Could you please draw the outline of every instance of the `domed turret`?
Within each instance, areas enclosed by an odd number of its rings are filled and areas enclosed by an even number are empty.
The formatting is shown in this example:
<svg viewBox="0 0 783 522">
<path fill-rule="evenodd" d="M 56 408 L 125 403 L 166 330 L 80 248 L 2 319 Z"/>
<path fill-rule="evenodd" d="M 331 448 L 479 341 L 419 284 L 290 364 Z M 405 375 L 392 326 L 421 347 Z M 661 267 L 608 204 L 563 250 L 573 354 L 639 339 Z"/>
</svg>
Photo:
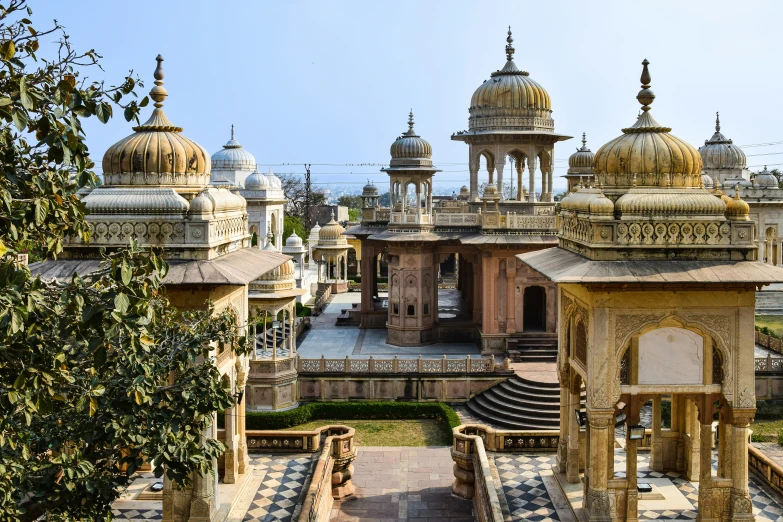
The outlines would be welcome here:
<svg viewBox="0 0 783 522">
<path fill-rule="evenodd" d="M 378 191 L 377 187 L 368 180 L 368 184 L 364 186 L 362 192 L 361 197 L 374 197 L 378 196 Z"/>
<path fill-rule="evenodd" d="M 163 110 L 163 102 L 169 94 L 163 86 L 164 74 L 161 63 L 164 59 L 159 54 L 156 59 L 158 64 L 154 74 L 156 86 L 149 92 L 155 107 L 149 119 L 140 126 L 133 127 L 134 133 L 111 146 L 104 155 L 102 165 L 105 186 L 126 185 L 189 185 L 202 186 L 208 183 L 210 171 L 209 155 L 203 147 L 182 134 L 183 129 L 172 124 L 167 118 Z"/>
<path fill-rule="evenodd" d="M 280 179 L 275 175 L 270 166 L 266 175 L 269 182 L 270 187 L 275 190 L 282 190 L 282 183 Z"/>
<path fill-rule="evenodd" d="M 221 150 L 212 155 L 211 160 L 212 175 L 211 179 L 213 183 L 225 182 L 231 184 L 241 183 L 243 180 L 243 175 L 237 176 L 237 172 L 251 172 L 255 169 L 256 161 L 253 155 L 244 149 L 234 138 L 234 126 L 232 123 L 231 130 L 231 137 Z"/>
<path fill-rule="evenodd" d="M 715 187 L 715 183 L 711 176 L 710 176 L 704 172 L 702 174 L 702 181 L 704 185 L 704 188 L 711 190 Z"/>
<path fill-rule="evenodd" d="M 576 152 L 569 157 L 568 163 L 569 165 L 568 174 L 587 175 L 593 175 L 593 164 L 595 156 L 586 145 L 586 134 L 583 132 L 582 143 L 582 147 L 576 149 Z"/>
<path fill-rule="evenodd" d="M 270 188 L 270 183 L 268 178 L 264 175 L 259 172 L 257 167 L 253 172 L 245 181 L 245 190 L 266 190 Z"/>
<path fill-rule="evenodd" d="M 468 198 L 470 194 L 469 190 L 469 186 L 463 185 L 460 189 L 459 197 L 463 199 L 467 199 Z"/>
<path fill-rule="evenodd" d="M 408 122 L 409 130 L 395 140 L 390 149 L 391 156 L 390 167 L 408 166 L 413 167 L 419 166 L 424 167 L 432 167 L 432 149 L 431 145 L 417 134 L 414 129 L 414 120 L 412 110 L 411 109 Z"/>
<path fill-rule="evenodd" d="M 778 178 L 773 174 L 767 170 L 767 166 L 765 164 L 764 170 L 755 176 L 754 180 L 754 184 L 755 184 L 762 188 L 778 188 Z"/>
<path fill-rule="evenodd" d="M 746 157 L 744 153 L 738 146 L 733 144 L 732 140 L 725 137 L 720 131 L 720 126 L 719 113 L 716 113 L 716 119 L 715 132 L 709 140 L 705 140 L 705 144 L 698 149 L 702 159 L 704 169 L 744 169 L 746 166 Z"/>
<path fill-rule="evenodd" d="M 594 167 L 596 180 L 607 189 L 627 189 L 633 187 L 699 187 L 701 183 L 702 160 L 697 150 L 686 142 L 670 134 L 671 128 L 661 126 L 649 113 L 650 105 L 654 100 L 655 96 L 649 87 L 651 79 L 648 69 L 648 61 L 644 59 L 641 80 L 643 86 L 637 97 L 642 106 L 642 112 L 633 126 L 622 129 L 623 134 L 602 146 L 595 155 Z"/>
<path fill-rule="evenodd" d="M 318 231 L 318 246 L 327 245 L 339 244 L 347 243 L 347 239 L 342 235 L 345 230 L 340 224 L 335 221 L 334 216 L 334 212 L 332 215 L 331 220 Z"/>
<path fill-rule="evenodd" d="M 748 203 L 741 199 L 740 194 L 739 187 L 735 187 L 735 194 L 734 198 L 729 198 L 726 202 L 726 208 L 725 213 L 726 217 L 732 220 L 746 221 L 749 220 L 749 215 L 750 209 Z"/>
<path fill-rule="evenodd" d="M 474 92 L 469 109 L 470 114 L 469 127 L 470 131 L 495 129 L 514 130 L 538 130 L 553 131 L 554 125 L 551 115 L 552 110 L 550 96 L 542 86 L 530 78 L 528 72 L 519 70 L 513 60 L 514 50 L 511 30 L 509 26 L 506 49 L 506 65 L 500 70 L 496 71 Z"/>
</svg>

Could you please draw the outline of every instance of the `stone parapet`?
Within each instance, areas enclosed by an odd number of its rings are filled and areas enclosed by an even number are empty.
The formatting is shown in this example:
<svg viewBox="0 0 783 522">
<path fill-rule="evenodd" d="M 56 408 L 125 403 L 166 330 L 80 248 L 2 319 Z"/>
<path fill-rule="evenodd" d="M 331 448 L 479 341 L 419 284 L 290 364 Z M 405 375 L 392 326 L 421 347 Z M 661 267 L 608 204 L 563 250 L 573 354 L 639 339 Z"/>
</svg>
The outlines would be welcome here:
<svg viewBox="0 0 783 522">
<path fill-rule="evenodd" d="M 765 455 L 763 452 L 749 444 L 748 447 L 748 462 L 749 468 L 771 488 L 780 494 L 783 494 L 783 467 Z"/>
</svg>

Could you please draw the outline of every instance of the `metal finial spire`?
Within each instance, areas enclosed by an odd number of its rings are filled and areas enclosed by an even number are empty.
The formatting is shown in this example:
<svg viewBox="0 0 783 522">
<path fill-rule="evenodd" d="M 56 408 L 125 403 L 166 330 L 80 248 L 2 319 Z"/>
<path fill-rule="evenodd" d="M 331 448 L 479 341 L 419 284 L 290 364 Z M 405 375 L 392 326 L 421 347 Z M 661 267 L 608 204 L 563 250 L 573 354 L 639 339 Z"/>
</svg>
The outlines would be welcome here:
<svg viewBox="0 0 783 522">
<path fill-rule="evenodd" d="M 515 50 L 512 45 L 513 41 L 512 34 L 510 26 L 509 25 L 507 41 L 506 50 L 507 61 L 512 61 Z"/>
<path fill-rule="evenodd" d="M 649 111 L 650 109 L 649 105 L 654 101 L 655 97 L 654 93 L 650 88 L 651 77 L 648 68 L 649 62 L 645 58 L 642 63 L 643 69 L 640 80 L 642 84 L 642 88 L 637 95 L 637 99 L 642 105 L 642 111 Z"/>
<path fill-rule="evenodd" d="M 409 130 L 413 130 L 414 124 L 414 118 L 412 110 L 412 108 L 409 113 L 408 126 L 409 124 Z"/>
<path fill-rule="evenodd" d="M 234 140 L 234 124 L 232 124 L 231 127 L 231 140 Z"/>
<path fill-rule="evenodd" d="M 154 105 L 157 109 L 163 107 L 163 102 L 168 95 L 167 91 L 163 86 L 164 70 L 163 72 L 162 65 L 163 58 L 160 54 L 156 56 L 157 66 L 154 73 L 155 82 L 154 80 L 155 87 L 151 88 L 150 94 L 151 98 L 155 101 Z"/>
<path fill-rule="evenodd" d="M 719 112 L 716 112 L 716 127 L 715 125 L 716 132 L 720 132 L 720 127 Z"/>
<path fill-rule="evenodd" d="M 583 149 L 586 148 L 586 133 L 583 132 L 582 141 L 582 145 Z"/>
</svg>

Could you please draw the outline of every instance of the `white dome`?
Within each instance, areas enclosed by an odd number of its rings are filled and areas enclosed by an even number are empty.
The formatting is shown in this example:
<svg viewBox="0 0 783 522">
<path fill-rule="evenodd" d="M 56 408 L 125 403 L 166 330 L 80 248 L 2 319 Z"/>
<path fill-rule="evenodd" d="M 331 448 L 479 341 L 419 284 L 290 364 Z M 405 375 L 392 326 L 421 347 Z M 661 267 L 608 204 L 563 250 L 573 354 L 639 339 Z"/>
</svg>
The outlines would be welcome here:
<svg viewBox="0 0 783 522">
<path fill-rule="evenodd" d="M 249 152 L 243 149 L 241 145 L 234 138 L 234 130 L 232 124 L 231 139 L 222 147 L 224 148 L 211 156 L 211 166 L 212 170 L 250 171 L 254 170 L 256 163 L 254 156 Z"/>
<path fill-rule="evenodd" d="M 759 186 L 767 188 L 771 187 L 778 188 L 778 180 L 776 176 L 767 170 L 766 164 L 764 170 L 755 176 L 754 181 Z"/>
<path fill-rule="evenodd" d="M 301 238 L 297 235 L 295 231 L 293 231 L 291 235 L 286 239 L 286 246 L 289 247 L 298 247 L 302 246 L 303 242 Z"/>
<path fill-rule="evenodd" d="M 282 183 L 280 179 L 274 174 L 270 167 L 266 176 L 272 189 L 282 189 Z"/>
<path fill-rule="evenodd" d="M 707 174 L 703 172 L 701 177 L 705 188 L 710 189 L 714 188 L 714 180 Z"/>
<path fill-rule="evenodd" d="M 270 181 L 268 177 L 262 174 L 256 169 L 255 169 L 251 175 L 246 178 L 245 183 L 245 190 L 268 190 L 271 186 Z"/>
</svg>

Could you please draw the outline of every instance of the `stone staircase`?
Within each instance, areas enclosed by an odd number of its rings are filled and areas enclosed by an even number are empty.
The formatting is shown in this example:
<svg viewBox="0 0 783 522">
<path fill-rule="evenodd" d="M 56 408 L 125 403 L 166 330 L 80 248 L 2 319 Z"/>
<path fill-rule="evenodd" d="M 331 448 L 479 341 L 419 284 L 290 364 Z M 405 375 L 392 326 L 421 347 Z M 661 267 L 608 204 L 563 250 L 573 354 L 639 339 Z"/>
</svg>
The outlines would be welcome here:
<svg viewBox="0 0 783 522">
<path fill-rule="evenodd" d="M 500 428 L 519 430 L 559 430 L 560 400 L 559 383 L 548 383 L 532 381 L 515 375 L 504 382 L 498 384 L 476 396 L 466 403 L 468 410 L 478 418 Z"/>
<path fill-rule="evenodd" d="M 336 326 L 359 326 L 359 314 L 357 313 L 352 314 L 351 311 L 359 311 L 359 303 L 352 303 L 351 308 L 347 308 L 341 309 L 341 314 L 337 318 L 336 322 Z"/>
<path fill-rule="evenodd" d="M 262 332 L 257 332 L 256 341 L 256 350 L 264 350 L 271 351 L 273 347 L 273 336 L 277 336 L 277 346 L 280 351 L 282 349 L 283 339 L 283 330 L 276 330 L 270 327 L 266 330 L 266 347 L 264 344 L 264 336 Z M 290 334 L 290 325 L 286 323 L 284 326 L 284 330 L 287 338 Z"/>
<path fill-rule="evenodd" d="M 509 342 L 508 353 L 509 358 L 514 362 L 556 362 L 557 356 L 558 342 L 557 333 L 537 333 L 525 334 Z"/>
</svg>

